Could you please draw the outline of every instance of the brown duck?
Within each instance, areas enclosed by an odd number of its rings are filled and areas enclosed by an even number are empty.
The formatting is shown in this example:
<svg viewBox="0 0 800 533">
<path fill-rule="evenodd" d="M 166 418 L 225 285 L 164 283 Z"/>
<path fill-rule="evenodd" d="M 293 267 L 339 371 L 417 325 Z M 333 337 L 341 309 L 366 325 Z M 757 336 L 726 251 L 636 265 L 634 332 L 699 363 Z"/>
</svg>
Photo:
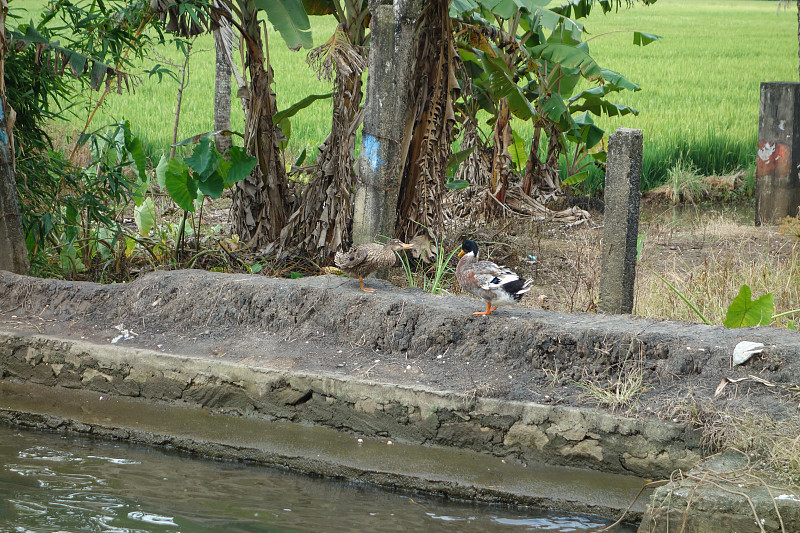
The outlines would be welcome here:
<svg viewBox="0 0 800 533">
<path fill-rule="evenodd" d="M 362 292 L 375 292 L 375 289 L 364 287 L 363 278 L 376 271 L 394 266 L 397 260 L 396 251 L 414 247 L 397 239 L 393 239 L 385 245 L 374 243 L 367 243 L 358 245 L 345 252 L 336 252 L 334 262 L 345 274 L 358 277 Z"/>
<path fill-rule="evenodd" d="M 519 302 L 524 294 L 531 288 L 533 281 L 521 278 L 509 269 L 489 261 L 478 261 L 478 245 L 473 240 L 465 240 L 459 253 L 460 259 L 456 268 L 456 277 L 462 288 L 471 294 L 487 302 L 486 310 L 472 313 L 476 315 L 488 315 L 495 311 L 499 305 L 506 305 Z"/>
</svg>

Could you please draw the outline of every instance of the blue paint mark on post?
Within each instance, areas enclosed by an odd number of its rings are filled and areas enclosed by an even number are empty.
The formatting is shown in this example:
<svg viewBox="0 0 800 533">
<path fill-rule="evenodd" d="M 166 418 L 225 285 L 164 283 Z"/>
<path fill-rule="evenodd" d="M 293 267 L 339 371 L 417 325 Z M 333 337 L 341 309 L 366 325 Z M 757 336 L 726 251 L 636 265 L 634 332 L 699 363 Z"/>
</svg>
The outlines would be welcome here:
<svg viewBox="0 0 800 533">
<path fill-rule="evenodd" d="M 9 139 L 7 134 L 4 128 L 0 128 L 0 142 L 4 147 L 9 145 Z M 4 110 L 3 110 L 5 102 L 0 98 L 0 121 L 5 120 Z"/>
<path fill-rule="evenodd" d="M 362 137 L 363 150 L 362 153 L 368 160 L 372 168 L 374 169 L 384 164 L 383 160 L 379 157 L 380 142 L 372 135 L 367 134 Z"/>
</svg>

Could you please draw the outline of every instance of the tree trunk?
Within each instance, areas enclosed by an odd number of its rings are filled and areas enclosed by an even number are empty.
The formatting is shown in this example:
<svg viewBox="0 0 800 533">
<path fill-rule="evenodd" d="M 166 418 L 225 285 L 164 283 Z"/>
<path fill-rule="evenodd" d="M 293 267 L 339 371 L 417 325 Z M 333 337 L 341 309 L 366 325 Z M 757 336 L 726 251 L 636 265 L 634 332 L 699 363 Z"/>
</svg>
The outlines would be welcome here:
<svg viewBox="0 0 800 533">
<path fill-rule="evenodd" d="M 287 220 L 288 204 L 288 185 L 279 145 L 279 137 L 273 124 L 273 117 L 277 110 L 275 93 L 271 89 L 273 74 L 268 55 L 268 45 L 265 34 L 263 41 L 254 6 L 253 12 L 242 15 L 246 21 L 247 61 L 251 79 L 247 103 L 245 141 L 249 154 L 258 159 L 258 164 L 250 176 L 237 183 L 231 208 L 233 231 L 250 246 L 263 247 L 276 241 Z"/>
<path fill-rule="evenodd" d="M 493 146 L 494 152 L 491 171 L 490 191 L 486 198 L 486 214 L 491 217 L 502 215 L 504 211 L 505 197 L 509 182 L 509 176 L 511 172 L 511 158 L 508 151 L 509 146 L 513 143 L 513 136 L 510 125 L 510 112 L 508 102 L 504 97 L 499 100 L 499 107 L 493 134 Z"/>
<path fill-rule="evenodd" d="M 442 235 L 444 223 L 442 198 L 445 190 L 447 164 L 450 159 L 454 117 L 452 95 L 458 86 L 454 71 L 457 54 L 454 47 L 452 23 L 448 11 L 449 1 L 439 0 L 427 4 L 421 17 L 419 35 L 416 45 L 411 108 L 417 110 L 409 152 L 405 160 L 405 170 L 401 187 L 401 196 L 395 235 L 407 241 L 422 233 L 426 233 L 431 240 L 436 240 Z"/>
<path fill-rule="evenodd" d="M 299 205 L 281 234 L 282 254 L 291 249 L 322 261 L 329 259 L 350 240 L 352 216 L 352 191 L 356 181 L 354 166 L 354 152 L 357 130 L 362 118 L 361 103 L 363 94 L 361 77 L 365 62 L 359 51 L 364 39 L 363 26 L 349 28 L 341 24 L 332 38 L 337 43 L 335 47 L 329 47 L 330 41 L 318 49 L 321 55 L 335 60 L 319 67 L 324 71 L 336 65 L 336 72 L 331 133 L 320 147 L 310 183 L 303 191 Z M 353 22 L 360 22 L 360 17 L 353 15 Z"/>
<path fill-rule="evenodd" d="M 231 130 L 230 118 L 231 114 L 231 85 L 232 69 L 229 60 L 231 53 L 230 49 L 232 45 L 230 33 L 230 26 L 225 26 L 214 31 L 216 56 L 215 67 L 214 119 L 214 131 Z M 215 140 L 216 149 L 224 155 L 232 146 L 232 139 L 230 135 L 216 135 Z"/>
<path fill-rule="evenodd" d="M 381 236 L 390 237 L 394 235 L 401 179 L 413 122 L 413 110 L 409 104 L 409 83 L 411 76 L 413 42 L 416 23 L 421 9 L 421 0 L 370 0 L 371 24 L 371 41 L 361 146 L 358 162 L 358 177 L 353 224 L 353 240 L 355 244 L 373 241 Z"/>
<path fill-rule="evenodd" d="M 14 111 L 7 105 L 4 71 L 7 43 L 4 30 L 0 35 L 0 270 L 6 270 L 20 274 L 28 274 L 29 265 L 21 216 L 18 207 L 15 176 L 13 136 Z M 5 21 L 8 9 L 7 0 L 0 0 L 0 29 L 5 30 Z"/>
<path fill-rule="evenodd" d="M 340 23 L 328 41 L 308 53 L 307 61 L 321 79 L 331 80 L 335 76 L 331 133 L 320 146 L 308 186 L 303 190 L 297 207 L 281 234 L 281 248 L 278 254 L 293 253 L 306 255 L 323 263 L 327 262 L 351 240 L 352 200 L 356 179 L 354 166 L 356 133 L 363 119 L 361 104 L 363 98 L 362 74 L 367 62 L 363 52 L 365 41 L 364 19 L 368 14 L 366 2 L 348 2 L 343 11 L 336 13 Z"/>
</svg>

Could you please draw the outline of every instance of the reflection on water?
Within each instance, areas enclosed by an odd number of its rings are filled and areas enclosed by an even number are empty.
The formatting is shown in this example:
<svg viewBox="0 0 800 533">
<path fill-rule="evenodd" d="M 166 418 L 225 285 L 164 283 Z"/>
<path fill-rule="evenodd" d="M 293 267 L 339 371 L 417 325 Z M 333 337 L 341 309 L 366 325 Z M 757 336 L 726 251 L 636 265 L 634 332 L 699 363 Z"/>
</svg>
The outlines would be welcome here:
<svg viewBox="0 0 800 533">
<path fill-rule="evenodd" d="M 207 532 L 381 531 L 538 532 L 593 532 L 609 522 L 597 517 L 451 502 L 424 496 L 395 493 L 368 486 L 334 482 L 253 465 L 197 459 L 159 449 L 27 431 L 0 425 L 0 533 L 92 532 Z M 614 529 L 629 533 L 634 529 Z"/>
</svg>

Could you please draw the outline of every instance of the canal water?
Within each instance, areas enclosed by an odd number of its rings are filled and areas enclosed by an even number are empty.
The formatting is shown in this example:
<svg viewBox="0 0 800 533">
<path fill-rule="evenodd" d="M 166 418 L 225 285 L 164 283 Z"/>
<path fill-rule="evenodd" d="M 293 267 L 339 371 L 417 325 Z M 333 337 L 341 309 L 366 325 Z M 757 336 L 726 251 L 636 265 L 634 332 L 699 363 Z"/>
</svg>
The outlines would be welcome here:
<svg viewBox="0 0 800 533">
<path fill-rule="evenodd" d="M 136 532 L 401 532 L 594 532 L 611 522 L 594 516 L 531 509 L 464 503 L 415 494 L 394 492 L 371 486 L 330 481 L 251 464 L 205 460 L 169 450 L 80 437 L 25 430 L 0 424 L 0 533 L 95 532 L 131 533 Z M 614 528 L 615 532 L 633 533 L 633 528 Z"/>
</svg>

